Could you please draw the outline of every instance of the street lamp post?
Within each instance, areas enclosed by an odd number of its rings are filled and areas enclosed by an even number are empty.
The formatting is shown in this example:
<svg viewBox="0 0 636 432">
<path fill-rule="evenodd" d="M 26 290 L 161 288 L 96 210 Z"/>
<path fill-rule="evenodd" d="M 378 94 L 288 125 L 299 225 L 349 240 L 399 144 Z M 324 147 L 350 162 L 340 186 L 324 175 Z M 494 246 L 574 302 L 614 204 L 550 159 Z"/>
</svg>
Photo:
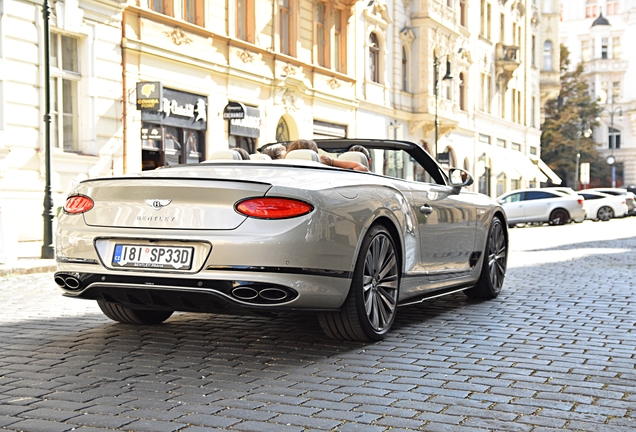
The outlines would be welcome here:
<svg viewBox="0 0 636 432">
<path fill-rule="evenodd" d="M 435 160 L 438 161 L 438 135 L 439 131 L 438 108 L 439 86 L 439 59 L 435 53 L 434 56 L 434 85 L 435 107 L 435 119 L 434 123 L 435 129 L 435 137 L 434 141 L 435 153 Z M 452 80 L 451 67 L 450 62 L 451 61 L 447 60 L 447 69 L 445 74 L 442 80 Z"/>
<path fill-rule="evenodd" d="M 579 175 L 580 159 L 580 142 L 581 136 L 588 138 L 591 136 L 592 132 L 587 122 L 584 123 L 581 118 L 578 118 L 577 125 L 577 133 L 576 156 L 575 181 L 575 189 L 577 192 L 580 188 L 580 179 Z"/>
<path fill-rule="evenodd" d="M 45 166 L 45 177 L 43 223 L 43 244 L 41 250 L 41 258 L 46 259 L 50 259 L 54 257 L 52 228 L 53 216 L 52 210 L 53 206 L 51 190 L 51 157 L 50 153 L 51 145 L 51 118 L 50 95 L 50 29 L 49 24 L 50 12 L 50 8 L 48 0 L 44 0 L 42 13 L 43 15 L 44 37 L 44 106 L 45 146 L 44 150 Z"/>
<path fill-rule="evenodd" d="M 607 112 L 610 116 L 610 130 L 608 134 L 608 139 L 611 152 L 610 156 L 607 158 L 607 162 L 611 167 L 611 187 L 614 188 L 616 187 L 616 171 L 615 162 L 614 151 L 616 147 L 616 135 L 614 127 L 614 118 L 615 114 L 619 113 L 619 121 L 622 121 L 622 107 L 618 107 L 614 108 L 614 96 L 612 96 L 610 108 L 603 108 L 600 113 Z"/>
</svg>

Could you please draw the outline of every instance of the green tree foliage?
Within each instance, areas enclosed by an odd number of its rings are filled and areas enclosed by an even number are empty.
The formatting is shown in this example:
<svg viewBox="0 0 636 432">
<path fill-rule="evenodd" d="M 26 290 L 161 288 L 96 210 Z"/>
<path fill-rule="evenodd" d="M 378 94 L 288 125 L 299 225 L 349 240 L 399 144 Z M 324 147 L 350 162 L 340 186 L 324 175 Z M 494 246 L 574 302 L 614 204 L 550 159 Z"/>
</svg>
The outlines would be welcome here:
<svg viewBox="0 0 636 432">
<path fill-rule="evenodd" d="M 584 137 L 584 131 L 598 126 L 596 119 L 600 114 L 601 110 L 597 100 L 593 100 L 589 93 L 589 87 L 583 76 L 583 65 L 579 64 L 574 70 L 570 70 L 569 50 L 561 44 L 560 51 L 560 79 L 561 89 L 558 98 L 547 103 L 545 109 L 545 120 L 542 126 L 541 145 L 541 157 L 563 181 L 563 186 L 576 187 L 575 175 L 576 167 L 577 141 L 580 137 L 580 163 L 590 163 L 590 171 L 591 183 L 598 185 L 609 175 L 609 168 L 606 163 L 599 155 L 597 151 L 597 145 L 591 137 Z"/>
</svg>

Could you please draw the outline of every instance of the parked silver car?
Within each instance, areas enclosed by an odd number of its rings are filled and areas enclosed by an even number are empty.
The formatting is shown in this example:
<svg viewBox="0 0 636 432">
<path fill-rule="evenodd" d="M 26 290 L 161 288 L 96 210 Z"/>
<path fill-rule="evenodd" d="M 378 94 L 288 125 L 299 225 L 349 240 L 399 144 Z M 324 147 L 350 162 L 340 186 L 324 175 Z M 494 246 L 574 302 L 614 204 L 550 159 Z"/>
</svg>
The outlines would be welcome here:
<svg viewBox="0 0 636 432">
<path fill-rule="evenodd" d="M 525 223 L 548 223 L 551 225 L 562 225 L 567 223 L 574 219 L 584 219 L 586 216 L 586 209 L 584 205 L 584 199 L 579 196 L 548 189 L 527 189 L 523 190 L 516 190 L 500 196 L 496 199 L 502 206 L 506 213 L 509 226 Z"/>
<path fill-rule="evenodd" d="M 363 145 L 372 153 L 377 172 L 359 172 L 322 164 L 314 150 L 293 150 L 282 160 L 217 160 L 196 164 L 165 168 L 114 178 L 91 179 L 81 182 L 69 196 L 57 223 L 56 250 L 58 269 L 53 278 L 68 297 L 96 300 L 104 314 L 115 321 L 134 324 L 159 324 L 176 311 L 249 314 L 291 312 L 318 313 L 321 326 L 330 337 L 352 340 L 377 340 L 383 338 L 394 322 L 398 306 L 417 303 L 429 298 L 461 291 L 471 298 L 492 299 L 502 290 L 506 269 L 508 244 L 507 223 L 503 209 L 492 198 L 463 189 L 474 181 L 463 169 L 450 169 L 448 175 L 420 146 L 410 142 L 374 140 L 317 140 L 321 151 L 334 158 L 356 145 Z"/>
</svg>

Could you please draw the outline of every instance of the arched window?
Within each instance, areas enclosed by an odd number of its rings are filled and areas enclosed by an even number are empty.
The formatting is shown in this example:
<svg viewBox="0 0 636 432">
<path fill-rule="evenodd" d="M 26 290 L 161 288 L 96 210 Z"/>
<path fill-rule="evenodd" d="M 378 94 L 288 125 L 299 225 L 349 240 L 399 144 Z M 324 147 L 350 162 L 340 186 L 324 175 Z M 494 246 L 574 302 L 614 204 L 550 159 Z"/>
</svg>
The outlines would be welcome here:
<svg viewBox="0 0 636 432">
<path fill-rule="evenodd" d="M 408 59 L 406 49 L 407 48 L 403 47 L 402 52 L 402 71 L 401 69 L 402 77 L 402 91 L 407 92 L 409 91 L 408 82 Z"/>
<path fill-rule="evenodd" d="M 286 122 L 283 118 L 280 118 L 276 130 L 276 141 L 278 142 L 282 142 L 289 141 L 290 139 L 290 133 L 289 128 Z"/>
<path fill-rule="evenodd" d="M 465 95 L 466 87 L 465 78 L 464 73 L 460 73 L 459 76 L 459 106 L 462 111 L 466 111 L 466 93 Z"/>
<path fill-rule="evenodd" d="M 380 66 L 379 62 L 380 60 L 379 53 L 380 55 L 380 50 L 378 38 L 375 33 L 371 33 L 369 37 L 369 77 L 371 81 L 378 83 L 380 82 L 380 72 L 379 68 Z"/>
<path fill-rule="evenodd" d="M 543 64 L 543 70 L 548 71 L 552 71 L 553 69 L 553 61 L 552 63 L 553 55 L 553 45 L 551 41 L 547 39 L 544 43 Z"/>
</svg>

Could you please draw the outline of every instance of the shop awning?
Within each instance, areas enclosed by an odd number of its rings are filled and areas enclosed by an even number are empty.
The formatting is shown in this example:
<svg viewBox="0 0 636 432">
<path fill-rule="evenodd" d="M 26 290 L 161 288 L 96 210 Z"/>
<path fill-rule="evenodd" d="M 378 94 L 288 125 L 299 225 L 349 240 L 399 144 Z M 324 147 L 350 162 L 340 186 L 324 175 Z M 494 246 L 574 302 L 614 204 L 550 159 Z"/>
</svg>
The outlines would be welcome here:
<svg viewBox="0 0 636 432">
<path fill-rule="evenodd" d="M 493 146 L 488 146 L 486 149 L 485 155 L 490 161 L 489 165 L 491 169 L 492 174 L 498 178 L 502 172 L 509 179 L 516 180 L 520 180 L 522 175 L 519 170 L 515 169 L 515 166 L 508 161 L 505 156 L 507 150 Z"/>
<path fill-rule="evenodd" d="M 537 162 L 538 167 L 550 180 L 553 184 L 559 185 L 563 182 L 562 181 L 554 171 L 550 169 L 551 168 L 540 159 L 538 159 Z"/>
<path fill-rule="evenodd" d="M 519 172 L 524 180 L 535 180 L 541 182 L 546 182 L 548 179 L 530 159 L 522 153 L 515 150 L 506 150 L 505 157 L 512 166 Z"/>
</svg>

